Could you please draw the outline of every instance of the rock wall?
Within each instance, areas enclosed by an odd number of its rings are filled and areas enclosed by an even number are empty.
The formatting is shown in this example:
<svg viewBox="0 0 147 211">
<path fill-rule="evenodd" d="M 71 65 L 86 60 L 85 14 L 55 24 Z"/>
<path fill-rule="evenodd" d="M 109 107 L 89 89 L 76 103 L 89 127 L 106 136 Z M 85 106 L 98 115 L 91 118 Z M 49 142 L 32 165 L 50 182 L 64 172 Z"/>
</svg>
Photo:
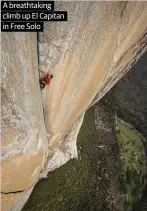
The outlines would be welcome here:
<svg viewBox="0 0 147 211">
<path fill-rule="evenodd" d="M 45 23 L 44 32 L 39 34 L 39 68 L 42 70 L 51 72 L 54 76 L 54 77 L 51 87 L 47 87 L 43 92 L 43 98 L 45 113 L 45 121 L 48 132 L 50 135 L 50 143 L 49 147 L 53 154 L 56 150 L 58 154 L 53 161 L 55 166 L 59 163 L 59 159 L 64 160 L 65 153 L 63 152 L 63 143 L 67 142 L 65 138 L 74 122 L 81 116 L 86 109 L 97 101 L 126 73 L 145 50 L 146 46 L 147 35 L 145 33 L 147 25 L 146 23 L 147 15 L 147 2 L 80 2 L 56 2 L 55 7 L 56 10 L 68 10 L 68 22 L 62 23 L 64 22 Z M 68 151 L 69 157 L 76 157 L 76 149 Z M 52 165 L 47 165 L 49 170 L 53 168 Z M 60 157 L 59 154 L 59 148 L 60 150 Z M 64 151 L 67 151 L 66 147 Z"/>
<path fill-rule="evenodd" d="M 2 194 L 2 210 L 5 210 L 12 206 L 17 199 L 25 192 L 35 184 L 39 177 L 40 172 L 44 167 L 47 155 L 48 142 L 46 129 L 45 129 L 41 97 L 41 93 L 39 87 L 38 61 L 37 50 L 37 38 L 36 33 L 2 33 L 2 84 L 2 124 L 2 184 L 1 188 Z"/>
<path fill-rule="evenodd" d="M 55 22 L 45 23 L 44 32 L 40 33 L 38 42 L 39 48 L 37 53 L 37 33 L 2 33 L 2 141 L 2 210 L 20 210 L 26 199 L 29 195 L 34 184 L 38 181 L 39 177 L 46 175 L 48 171 L 55 169 L 77 155 L 76 144 L 76 137 L 79 131 L 86 109 L 98 100 L 115 84 L 118 79 L 130 69 L 132 65 L 146 49 L 146 36 L 147 2 L 56 2 L 55 10 L 68 10 L 68 22 Z M 39 88 L 38 57 L 39 55 L 39 67 L 41 70 L 50 71 L 54 76 L 51 86 L 44 89 L 42 95 Z M 43 114 L 43 106 L 44 108 L 44 117 Z"/>
<path fill-rule="evenodd" d="M 125 189 L 126 185 L 132 193 L 134 186 L 130 189 L 131 184 L 134 179 L 137 181 L 135 187 L 136 192 L 135 197 L 140 195 L 140 191 L 143 186 L 140 182 L 145 181 L 138 179 L 137 174 L 130 182 L 129 178 L 121 187 L 120 184 L 123 169 L 127 169 L 128 164 L 132 165 L 131 169 L 138 164 L 138 158 L 135 162 L 133 157 L 129 162 L 121 162 L 125 152 L 120 154 L 120 145 L 127 148 L 125 156 L 127 160 L 133 155 L 142 152 L 136 149 L 143 149 L 139 143 L 140 138 L 144 143 L 144 139 L 140 132 L 141 132 L 147 140 L 147 112 L 146 108 L 147 102 L 147 85 L 146 81 L 147 77 L 147 53 L 145 53 L 134 66 L 101 100 L 89 109 L 86 112 L 83 123 L 77 138 L 77 144 L 79 159 L 75 159 L 71 160 L 66 164 L 52 172 L 50 172 L 48 178 L 40 180 L 36 185 L 30 197 L 22 211 L 40 211 L 40 207 L 43 210 L 57 211 L 66 210 L 79 211 L 83 210 L 108 211 L 113 211 L 130 210 L 130 203 L 124 203 L 123 196 L 124 188 L 128 193 L 128 189 Z M 118 142 L 118 136 L 120 133 L 119 129 L 120 128 L 122 134 L 125 128 L 126 132 L 124 136 L 122 136 L 124 140 L 124 144 Z M 142 204 L 144 208 L 139 209 L 138 205 L 135 211 L 146 210 L 145 207 L 145 203 L 147 206 L 147 194 L 145 194 Z M 133 123 L 133 127 L 125 123 L 121 128 L 120 118 L 129 122 Z M 125 141 L 128 140 L 127 134 L 132 141 L 132 137 L 135 143 L 134 147 L 129 143 L 127 146 Z M 144 159 L 142 158 L 140 164 L 140 170 Z M 119 114 L 119 128 L 118 127 L 118 116 Z M 140 146 L 135 149 L 136 144 Z M 128 150 L 132 153 L 127 154 Z M 134 127 L 140 130 L 134 130 Z M 128 128 L 131 129 L 128 134 Z M 140 175 L 143 175 L 144 169 Z M 135 133 L 135 140 L 133 133 Z M 121 199 L 119 202 L 120 196 L 121 194 Z M 129 181 L 129 186 L 127 185 Z"/>
</svg>

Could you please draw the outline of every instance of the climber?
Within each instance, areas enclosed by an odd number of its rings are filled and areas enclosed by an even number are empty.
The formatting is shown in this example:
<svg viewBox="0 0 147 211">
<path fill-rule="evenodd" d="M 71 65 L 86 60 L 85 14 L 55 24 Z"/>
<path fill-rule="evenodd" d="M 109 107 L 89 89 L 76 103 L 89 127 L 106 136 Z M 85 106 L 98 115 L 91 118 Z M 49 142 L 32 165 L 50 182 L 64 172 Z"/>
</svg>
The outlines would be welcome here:
<svg viewBox="0 0 147 211">
<path fill-rule="evenodd" d="M 40 88 L 42 89 L 46 86 L 44 85 L 49 85 L 51 82 L 52 77 L 53 79 L 53 75 L 52 75 L 47 72 L 45 74 L 44 72 L 44 76 L 41 80 L 40 78 Z M 43 71 L 42 70 L 42 72 L 43 72 Z"/>
</svg>

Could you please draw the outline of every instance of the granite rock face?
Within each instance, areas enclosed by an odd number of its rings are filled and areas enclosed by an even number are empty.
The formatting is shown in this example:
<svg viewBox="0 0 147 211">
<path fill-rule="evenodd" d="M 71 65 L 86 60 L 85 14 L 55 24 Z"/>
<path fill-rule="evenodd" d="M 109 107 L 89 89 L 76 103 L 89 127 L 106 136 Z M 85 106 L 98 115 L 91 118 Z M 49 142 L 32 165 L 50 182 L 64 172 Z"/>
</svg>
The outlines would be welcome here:
<svg viewBox="0 0 147 211">
<path fill-rule="evenodd" d="M 2 193 L 2 210 L 5 210 L 11 207 L 20 195 L 23 195 L 23 192 L 29 189 L 38 180 L 41 169 L 43 169 L 46 160 L 48 143 L 47 134 L 44 123 L 44 119 L 42 109 L 41 93 L 39 87 L 39 83 L 37 47 L 37 38 L 36 33 L 2 33 L 2 73 L 1 77 L 2 81 L 2 133 L 2 185 L 1 189 Z"/>
<path fill-rule="evenodd" d="M 51 72 L 54 76 L 51 86 L 43 90 L 43 99 L 45 114 L 45 122 L 51 141 L 49 147 L 52 151 L 59 153 L 59 148 L 63 148 L 63 143 L 66 142 L 65 138 L 71 127 L 84 112 L 89 107 L 100 99 L 132 66 L 146 49 L 146 43 L 147 37 L 146 32 L 147 6 L 147 2 L 82 2 L 56 2 L 55 7 L 56 10 L 68 10 L 68 22 L 54 22 L 45 23 L 44 32 L 39 33 L 39 67 L 41 70 Z M 76 158 L 76 151 L 71 149 L 72 158 L 74 153 Z M 63 157 L 61 155 L 60 159 L 64 160 L 64 153 L 62 153 Z M 54 168 L 48 166 L 48 170 Z M 53 159 L 54 164 L 56 167 L 55 159 Z M 58 163 L 60 161 L 56 159 Z"/>
<path fill-rule="evenodd" d="M 68 161 L 68 160 L 77 156 L 76 142 L 76 138 L 81 126 L 85 111 L 98 100 L 118 81 L 120 77 L 126 73 L 146 49 L 146 39 L 147 2 L 55 2 L 55 10 L 68 10 L 68 22 L 49 22 L 44 24 L 44 32 L 39 34 L 38 45 L 37 49 L 37 33 L 2 33 L 2 71 L 1 75 L 2 89 L 2 186 L 3 207 L 2 210 L 20 210 L 28 197 L 34 185 L 40 177 L 45 177 L 48 172 L 60 166 Z M 39 74 L 38 69 L 51 72 L 54 76 L 51 86 L 44 89 L 41 96 L 39 85 Z M 39 68 L 38 65 L 38 57 L 39 59 Z"/>
</svg>

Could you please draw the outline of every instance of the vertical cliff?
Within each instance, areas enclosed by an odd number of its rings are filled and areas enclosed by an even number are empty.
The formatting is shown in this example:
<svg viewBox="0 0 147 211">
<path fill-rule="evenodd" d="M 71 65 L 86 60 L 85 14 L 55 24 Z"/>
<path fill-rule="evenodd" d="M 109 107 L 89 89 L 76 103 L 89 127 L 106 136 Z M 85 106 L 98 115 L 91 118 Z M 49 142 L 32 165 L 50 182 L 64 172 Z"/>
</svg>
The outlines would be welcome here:
<svg viewBox="0 0 147 211">
<path fill-rule="evenodd" d="M 51 87 L 47 87 L 43 92 L 43 98 L 45 113 L 45 123 L 51 139 L 49 147 L 50 157 L 56 151 L 49 163 L 47 168 L 50 170 L 64 163 L 71 157 L 76 157 L 76 152 L 75 147 L 70 147 L 70 142 L 65 138 L 71 129 L 71 127 L 84 112 L 89 106 L 97 101 L 127 72 L 146 49 L 147 34 L 146 36 L 147 2 L 61 2 L 56 3 L 56 10 L 68 10 L 68 22 L 64 23 L 45 23 L 44 32 L 39 34 L 39 69 L 51 72 L 54 76 Z"/>
<path fill-rule="evenodd" d="M 146 170 L 143 144 L 145 140 L 140 133 L 141 132 L 147 140 L 147 113 L 146 109 L 147 101 L 147 85 L 146 81 L 147 77 L 147 53 L 145 53 L 134 66 L 101 100 L 89 109 L 86 112 L 83 123 L 77 138 L 77 144 L 79 159 L 72 159 L 66 164 L 52 172 L 49 173 L 48 177 L 39 181 L 36 185 L 28 201 L 22 211 L 40 211 L 40 206 L 43 211 L 48 209 L 58 211 L 64 210 L 71 211 L 88 211 L 92 210 L 99 211 L 112 211 L 131 210 L 132 205 L 141 195 L 142 189 L 145 183 L 146 174 L 144 175 Z M 135 211 L 144 210 L 147 204 L 147 196 L 145 193 L 142 203 L 142 210 L 138 205 Z M 131 128 L 126 122 L 131 122 L 132 124 Z M 121 121 L 120 119 L 127 121 L 125 122 Z M 139 174 L 136 172 L 142 172 Z M 134 127 L 138 129 L 137 131 Z"/>
<path fill-rule="evenodd" d="M 22 205 L 28 192 L 40 177 L 46 176 L 47 172 L 52 170 L 67 162 L 69 159 L 77 156 L 76 140 L 86 109 L 101 98 L 119 79 L 122 75 L 126 73 L 146 49 L 146 45 L 147 37 L 146 32 L 147 6 L 147 2 L 56 2 L 55 10 L 68 10 L 68 22 L 46 22 L 44 26 L 44 32 L 40 33 L 37 41 L 37 33 L 2 33 L 2 141 L 2 202 L 3 210 L 10 208 L 15 211 L 20 209 L 17 199 L 21 199 Z M 51 86 L 44 89 L 41 96 L 39 85 L 39 73 L 38 69 L 51 72 L 54 76 Z M 38 65 L 38 57 L 39 59 L 39 68 Z"/>
<path fill-rule="evenodd" d="M 1 188 L 2 194 L 2 210 L 5 210 L 13 205 L 16 200 L 27 190 L 35 184 L 38 179 L 40 172 L 44 167 L 47 155 L 48 142 L 47 141 L 47 134 L 44 123 L 43 110 L 42 106 L 41 95 L 39 87 L 38 62 L 37 47 L 37 38 L 36 33 L 2 33 L 2 84 L 2 124 L 2 184 Z"/>
</svg>

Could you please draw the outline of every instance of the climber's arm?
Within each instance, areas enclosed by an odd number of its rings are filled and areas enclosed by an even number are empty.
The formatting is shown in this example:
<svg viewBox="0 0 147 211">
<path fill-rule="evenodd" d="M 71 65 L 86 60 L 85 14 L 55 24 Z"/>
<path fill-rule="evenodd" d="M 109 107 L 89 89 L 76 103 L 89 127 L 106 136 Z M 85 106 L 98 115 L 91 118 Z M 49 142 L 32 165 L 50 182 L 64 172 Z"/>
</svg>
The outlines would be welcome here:
<svg viewBox="0 0 147 211">
<path fill-rule="evenodd" d="M 40 69 L 38 70 L 45 74 L 48 72 Z"/>
</svg>

